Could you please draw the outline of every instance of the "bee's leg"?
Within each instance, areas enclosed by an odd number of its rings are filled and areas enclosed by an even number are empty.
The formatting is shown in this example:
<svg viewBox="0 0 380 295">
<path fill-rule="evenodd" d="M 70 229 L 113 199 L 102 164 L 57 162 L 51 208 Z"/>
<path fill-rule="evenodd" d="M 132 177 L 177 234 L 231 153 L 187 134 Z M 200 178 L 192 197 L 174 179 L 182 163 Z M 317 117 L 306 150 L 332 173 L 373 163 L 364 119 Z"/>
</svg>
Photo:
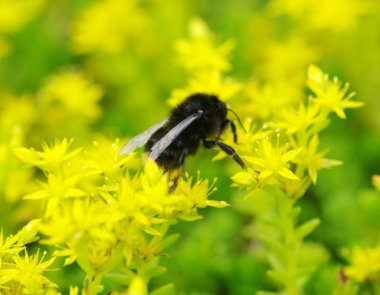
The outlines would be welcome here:
<svg viewBox="0 0 380 295">
<path fill-rule="evenodd" d="M 172 179 L 172 184 L 170 185 L 168 193 L 171 194 L 174 192 L 178 184 L 178 181 L 179 177 L 175 177 L 177 178 Z"/>
<path fill-rule="evenodd" d="M 235 123 L 231 120 L 228 119 L 229 123 L 230 124 L 234 139 L 234 143 L 237 143 L 237 131 Z"/>
<path fill-rule="evenodd" d="M 247 169 L 245 164 L 242 159 L 238 156 L 235 150 L 230 146 L 221 142 L 212 140 L 207 140 L 203 139 L 203 145 L 207 148 L 211 148 L 215 146 L 217 146 L 227 154 L 233 157 L 233 158 L 243 169 Z"/>
<path fill-rule="evenodd" d="M 179 178 L 182 173 L 182 167 L 177 168 L 172 170 L 169 170 L 169 179 L 171 183 L 169 189 L 169 194 L 173 193 L 177 187 Z"/>
<path fill-rule="evenodd" d="M 222 124 L 220 130 L 219 134 L 218 134 L 217 138 L 221 137 L 220 136 L 225 130 L 228 124 L 231 126 L 232 134 L 233 132 L 234 143 L 237 143 L 237 131 L 235 123 L 231 120 L 230 119 L 226 119 Z"/>
</svg>

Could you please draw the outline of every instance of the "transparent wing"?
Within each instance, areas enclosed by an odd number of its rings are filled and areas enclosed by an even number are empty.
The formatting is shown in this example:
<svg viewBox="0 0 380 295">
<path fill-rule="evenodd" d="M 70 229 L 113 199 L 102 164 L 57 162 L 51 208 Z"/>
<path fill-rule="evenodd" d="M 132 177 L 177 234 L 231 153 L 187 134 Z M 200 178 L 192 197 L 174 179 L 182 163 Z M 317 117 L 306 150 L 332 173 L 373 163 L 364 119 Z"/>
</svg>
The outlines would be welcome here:
<svg viewBox="0 0 380 295">
<path fill-rule="evenodd" d="M 148 129 L 142 133 L 134 137 L 127 142 L 120 151 L 119 153 L 120 155 L 132 153 L 135 149 L 144 145 L 154 133 L 168 122 L 169 118 L 166 118 L 166 119 L 152 126 Z"/>
<path fill-rule="evenodd" d="M 202 110 L 198 110 L 198 112 L 193 114 L 182 121 L 178 124 L 172 129 L 169 132 L 153 145 L 149 158 L 156 160 L 159 156 L 186 128 L 194 121 L 198 119 L 202 116 L 203 111 Z"/>
</svg>

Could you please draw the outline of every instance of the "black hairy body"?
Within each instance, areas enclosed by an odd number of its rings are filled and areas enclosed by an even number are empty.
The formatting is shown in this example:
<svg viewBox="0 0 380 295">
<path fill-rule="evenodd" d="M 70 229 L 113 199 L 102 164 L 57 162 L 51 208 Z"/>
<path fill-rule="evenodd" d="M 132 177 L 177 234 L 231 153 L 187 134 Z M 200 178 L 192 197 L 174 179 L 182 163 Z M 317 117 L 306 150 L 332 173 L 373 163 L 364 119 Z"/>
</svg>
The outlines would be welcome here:
<svg viewBox="0 0 380 295">
<path fill-rule="evenodd" d="M 199 116 L 194 121 L 176 136 L 174 140 L 163 150 L 159 154 L 155 160 L 160 167 L 167 171 L 175 170 L 183 165 L 185 160 L 188 155 L 194 155 L 198 150 L 201 143 L 206 148 L 218 147 L 231 156 L 241 167 L 245 169 L 245 164 L 237 154 L 233 148 L 217 140 L 225 130 L 228 125 L 230 125 L 233 133 L 235 142 L 237 141 L 236 128 L 233 122 L 227 118 L 227 108 L 225 103 L 219 100 L 217 96 L 204 94 L 195 94 L 190 96 L 173 110 L 166 123 L 151 135 L 145 146 L 145 151 L 149 153 L 155 145 L 177 126 L 186 119 L 192 116 Z"/>
</svg>

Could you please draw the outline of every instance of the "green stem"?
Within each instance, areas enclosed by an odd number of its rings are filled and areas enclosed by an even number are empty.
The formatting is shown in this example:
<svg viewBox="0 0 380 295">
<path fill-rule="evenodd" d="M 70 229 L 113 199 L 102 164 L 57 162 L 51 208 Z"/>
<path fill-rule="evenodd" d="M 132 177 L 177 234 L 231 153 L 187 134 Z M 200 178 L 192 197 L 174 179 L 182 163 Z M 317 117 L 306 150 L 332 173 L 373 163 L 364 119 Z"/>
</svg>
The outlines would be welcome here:
<svg viewBox="0 0 380 295">
<path fill-rule="evenodd" d="M 293 208 L 294 200 L 288 196 L 284 194 L 280 194 L 278 197 L 279 214 L 280 228 L 283 238 L 283 244 L 286 254 L 284 258 L 283 257 L 285 267 L 284 271 L 285 273 L 286 281 L 284 285 L 284 294 L 289 295 L 296 295 L 301 294 L 297 283 L 298 259 L 297 255 L 299 244 L 296 238 L 295 225 L 295 220 L 294 212 Z"/>
<path fill-rule="evenodd" d="M 103 275 L 101 274 L 94 274 L 92 277 L 87 279 L 87 283 L 85 287 L 85 294 L 88 295 L 95 295 L 102 291 L 101 280 Z"/>
</svg>

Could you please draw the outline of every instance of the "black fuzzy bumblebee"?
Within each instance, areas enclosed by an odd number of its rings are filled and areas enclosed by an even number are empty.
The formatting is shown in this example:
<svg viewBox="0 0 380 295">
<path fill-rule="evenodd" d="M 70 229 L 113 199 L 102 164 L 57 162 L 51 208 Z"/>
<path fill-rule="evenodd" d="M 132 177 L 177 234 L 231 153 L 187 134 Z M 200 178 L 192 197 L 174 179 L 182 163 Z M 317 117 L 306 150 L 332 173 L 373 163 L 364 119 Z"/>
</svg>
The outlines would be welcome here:
<svg viewBox="0 0 380 295">
<path fill-rule="evenodd" d="M 219 141 L 218 140 L 229 124 L 233 133 L 235 144 L 237 140 L 236 127 L 232 120 L 227 118 L 227 108 L 225 103 L 219 100 L 217 96 L 199 93 L 190 96 L 173 110 L 170 116 L 161 122 L 151 127 L 144 132 L 134 137 L 121 149 L 120 154 L 127 154 L 132 152 L 137 148 L 145 145 L 145 151 L 149 153 L 149 158 L 153 159 L 165 172 L 172 172 L 182 167 L 187 156 L 192 155 L 196 153 L 201 142 L 206 148 L 218 147 L 233 158 L 243 169 L 246 169 L 245 164 L 232 147 Z"/>
</svg>

